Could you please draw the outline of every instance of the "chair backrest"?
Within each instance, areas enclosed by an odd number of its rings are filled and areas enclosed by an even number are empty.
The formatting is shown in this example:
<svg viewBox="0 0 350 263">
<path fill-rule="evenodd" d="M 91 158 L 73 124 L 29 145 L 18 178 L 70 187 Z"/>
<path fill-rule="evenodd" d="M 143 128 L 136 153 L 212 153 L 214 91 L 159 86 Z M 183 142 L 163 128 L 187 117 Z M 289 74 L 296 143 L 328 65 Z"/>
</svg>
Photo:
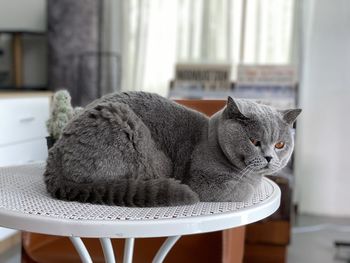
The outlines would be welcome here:
<svg viewBox="0 0 350 263">
<path fill-rule="evenodd" d="M 226 105 L 226 101 L 224 100 L 174 100 L 178 103 L 185 106 L 203 113 L 207 115 L 207 116 L 211 116 L 212 115 L 221 109 Z"/>
</svg>

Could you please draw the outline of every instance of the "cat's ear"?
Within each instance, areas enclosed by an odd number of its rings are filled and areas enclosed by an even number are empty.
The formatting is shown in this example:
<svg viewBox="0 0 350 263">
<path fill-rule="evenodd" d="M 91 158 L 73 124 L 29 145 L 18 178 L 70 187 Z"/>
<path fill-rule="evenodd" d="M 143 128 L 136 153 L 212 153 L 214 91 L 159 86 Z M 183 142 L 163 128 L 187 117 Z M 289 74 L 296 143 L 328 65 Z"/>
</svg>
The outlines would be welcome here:
<svg viewBox="0 0 350 263">
<path fill-rule="evenodd" d="M 247 117 L 243 115 L 234 99 L 233 98 L 229 96 L 227 100 L 227 103 L 225 111 L 227 117 L 230 118 L 242 121 L 247 120 L 249 119 Z"/>
<path fill-rule="evenodd" d="M 284 110 L 280 111 L 282 115 L 283 120 L 288 124 L 290 124 L 290 125 L 294 123 L 297 117 L 301 112 L 303 110 L 299 109 L 287 109 L 289 110 Z"/>
</svg>

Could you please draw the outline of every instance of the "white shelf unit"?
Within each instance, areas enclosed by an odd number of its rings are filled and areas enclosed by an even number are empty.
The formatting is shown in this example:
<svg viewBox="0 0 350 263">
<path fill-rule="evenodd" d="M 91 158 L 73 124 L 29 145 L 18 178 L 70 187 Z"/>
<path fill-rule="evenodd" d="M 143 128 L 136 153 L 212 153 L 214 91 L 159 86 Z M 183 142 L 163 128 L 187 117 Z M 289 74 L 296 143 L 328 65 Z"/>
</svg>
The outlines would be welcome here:
<svg viewBox="0 0 350 263">
<path fill-rule="evenodd" d="M 46 159 L 47 155 L 47 150 L 45 138 L 47 135 L 45 123 L 49 116 L 49 109 L 51 97 L 51 92 L 0 92 L 0 167 L 17 165 L 42 161 Z M 3 242 L 10 238 L 19 231 L 0 227 L 0 242 Z"/>
</svg>

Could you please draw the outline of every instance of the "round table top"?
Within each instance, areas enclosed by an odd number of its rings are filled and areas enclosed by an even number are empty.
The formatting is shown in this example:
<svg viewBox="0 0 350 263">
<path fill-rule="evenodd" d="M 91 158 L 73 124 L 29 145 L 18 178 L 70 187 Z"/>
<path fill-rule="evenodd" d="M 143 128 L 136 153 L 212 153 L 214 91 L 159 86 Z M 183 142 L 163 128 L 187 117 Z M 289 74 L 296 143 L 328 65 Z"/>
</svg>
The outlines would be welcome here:
<svg viewBox="0 0 350 263">
<path fill-rule="evenodd" d="M 281 193 L 279 187 L 269 179 L 264 178 L 261 185 L 250 202 L 225 202 L 199 203 L 194 205 L 170 207 L 140 208 L 132 208 L 102 205 L 87 204 L 57 200 L 48 195 L 42 176 L 45 168 L 45 164 L 33 164 L 28 165 L 0 168 L 0 226 L 37 233 L 65 236 L 121 238 L 135 237 L 154 237 L 183 235 L 216 231 L 244 225 L 266 218 L 279 208 Z"/>
</svg>

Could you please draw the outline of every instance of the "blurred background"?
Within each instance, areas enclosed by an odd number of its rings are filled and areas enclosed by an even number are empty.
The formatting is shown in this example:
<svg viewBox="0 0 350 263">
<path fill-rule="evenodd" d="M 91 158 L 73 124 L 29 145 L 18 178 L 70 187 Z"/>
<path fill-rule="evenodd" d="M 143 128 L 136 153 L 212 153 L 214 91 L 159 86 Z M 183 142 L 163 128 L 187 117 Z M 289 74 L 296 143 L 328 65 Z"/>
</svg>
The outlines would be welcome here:
<svg viewBox="0 0 350 263">
<path fill-rule="evenodd" d="M 350 160 L 350 123 L 347 115 L 350 111 L 350 30 L 350 2 L 346 0 L 132 0 L 0 0 L 0 117 L 0 166 L 43 160 L 47 154 L 44 138 L 47 134 L 44 125 L 49 113 L 50 100 L 53 90 L 69 89 L 75 106 L 83 106 L 106 93 L 131 90 L 154 92 L 171 99 L 224 100 L 230 95 L 239 98 L 255 99 L 282 108 L 299 107 L 304 109 L 296 124 L 296 146 L 292 163 L 275 178 L 284 193 L 281 209 L 269 219 L 246 229 L 244 262 L 345 262 L 350 260 L 350 172 L 347 164 Z M 0 229 L 0 262 L 17 262 L 20 236 L 17 232 Z M 15 138 L 11 129 L 24 130 L 14 122 L 14 114 L 32 113 L 34 117 L 25 115 L 24 122 L 33 121 L 33 135 L 20 134 Z M 18 156 L 18 149 L 23 149 L 23 156 Z"/>
</svg>

